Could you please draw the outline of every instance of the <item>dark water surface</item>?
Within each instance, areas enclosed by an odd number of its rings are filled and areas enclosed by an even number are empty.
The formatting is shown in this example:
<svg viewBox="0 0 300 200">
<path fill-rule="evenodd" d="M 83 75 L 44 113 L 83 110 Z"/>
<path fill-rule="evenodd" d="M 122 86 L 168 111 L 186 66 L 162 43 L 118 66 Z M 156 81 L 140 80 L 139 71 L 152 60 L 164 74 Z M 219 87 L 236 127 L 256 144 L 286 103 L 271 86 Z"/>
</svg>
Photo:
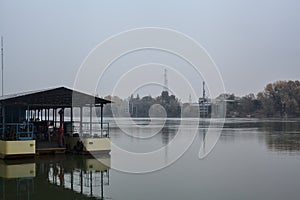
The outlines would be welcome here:
<svg viewBox="0 0 300 200">
<path fill-rule="evenodd" d="M 73 156 L 69 155 L 41 157 L 35 159 L 18 161 L 12 160 L 0 161 L 0 199 L 49 199 L 53 200 L 66 199 L 84 199 L 145 200 L 161 199 L 168 200 L 186 199 L 221 200 L 239 200 L 243 199 L 280 200 L 284 199 L 295 200 L 300 199 L 300 120 L 296 119 L 281 120 L 239 119 L 228 119 L 217 144 L 211 153 L 201 161 L 198 156 L 200 146 L 206 133 L 206 129 L 200 128 L 193 143 L 183 156 L 170 166 L 154 172 L 142 174 L 132 174 L 120 172 L 110 168 L 110 164 L 116 162 L 113 151 L 110 156 L 101 156 L 96 159 L 88 156 Z M 180 124 L 180 120 L 169 120 L 161 131 L 152 137 L 143 140 L 130 137 L 117 128 L 111 129 L 111 138 L 114 143 L 129 151 L 141 153 L 148 152 L 167 145 L 175 137 Z M 131 132 L 136 136 L 145 136 L 158 127 L 155 123 L 145 127 L 150 122 L 146 120 L 138 120 L 139 127 L 132 127 Z M 166 157 L 171 153 L 166 151 Z"/>
</svg>

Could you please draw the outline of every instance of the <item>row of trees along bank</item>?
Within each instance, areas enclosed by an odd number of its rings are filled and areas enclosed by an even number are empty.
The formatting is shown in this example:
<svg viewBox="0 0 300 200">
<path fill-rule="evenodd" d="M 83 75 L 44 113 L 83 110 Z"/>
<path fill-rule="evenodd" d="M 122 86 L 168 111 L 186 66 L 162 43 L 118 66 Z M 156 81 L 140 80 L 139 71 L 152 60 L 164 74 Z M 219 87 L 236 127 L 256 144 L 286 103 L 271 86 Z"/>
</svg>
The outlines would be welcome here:
<svg viewBox="0 0 300 200">
<path fill-rule="evenodd" d="M 217 99 L 229 100 L 227 104 L 227 111 L 226 113 L 227 117 L 300 117 L 300 82 L 298 81 L 279 81 L 267 84 L 262 92 L 259 92 L 257 95 L 253 94 L 249 94 L 242 97 L 238 97 L 233 94 L 221 94 Z M 182 103 L 173 95 L 169 95 L 168 91 L 163 91 L 160 96 L 154 98 L 150 96 L 147 96 L 140 98 L 138 94 L 135 98 L 132 94 L 128 99 L 124 100 L 118 97 L 108 96 L 104 98 L 114 101 L 113 105 L 106 105 L 104 108 L 104 115 L 111 117 L 126 116 L 137 117 L 149 117 L 149 110 L 157 109 L 154 105 L 160 105 L 164 108 L 166 117 L 181 117 L 181 112 L 190 110 L 191 112 L 195 110 L 195 106 L 192 106 L 187 103 Z M 162 109 L 158 108 L 157 114 Z M 198 115 L 192 116 L 197 118 Z"/>
<path fill-rule="evenodd" d="M 227 117 L 245 117 L 249 116 L 256 117 L 300 117 L 300 83 L 297 79 L 297 81 L 279 81 L 272 83 L 267 84 L 263 91 L 258 93 L 257 95 L 251 94 L 241 97 L 235 97 L 234 94 L 229 95 L 227 99 L 230 100 L 234 100 L 233 103 L 227 103 Z"/>
</svg>

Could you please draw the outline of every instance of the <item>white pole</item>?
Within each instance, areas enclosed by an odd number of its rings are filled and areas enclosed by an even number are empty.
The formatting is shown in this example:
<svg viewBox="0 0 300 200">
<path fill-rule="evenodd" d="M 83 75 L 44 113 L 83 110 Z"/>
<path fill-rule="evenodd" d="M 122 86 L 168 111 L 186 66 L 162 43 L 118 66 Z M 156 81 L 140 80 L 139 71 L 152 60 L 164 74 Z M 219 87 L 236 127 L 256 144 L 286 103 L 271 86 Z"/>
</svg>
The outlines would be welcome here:
<svg viewBox="0 0 300 200">
<path fill-rule="evenodd" d="M 4 89 L 3 81 L 4 83 L 3 77 L 4 77 L 3 73 L 4 69 L 4 57 L 3 42 L 3 36 L 1 36 L 1 62 L 2 76 L 2 97 L 4 94 L 4 90 L 3 87 Z"/>
<path fill-rule="evenodd" d="M 3 65 L 4 67 L 3 54 L 4 54 L 3 51 L 3 36 L 1 36 L 1 60 L 2 76 L 2 98 L 3 96 Z M 5 125 L 4 127 L 5 121 L 5 112 L 4 114 L 5 110 L 3 103 L 1 106 L 2 112 L 2 136 L 4 139 L 5 131 Z"/>
</svg>

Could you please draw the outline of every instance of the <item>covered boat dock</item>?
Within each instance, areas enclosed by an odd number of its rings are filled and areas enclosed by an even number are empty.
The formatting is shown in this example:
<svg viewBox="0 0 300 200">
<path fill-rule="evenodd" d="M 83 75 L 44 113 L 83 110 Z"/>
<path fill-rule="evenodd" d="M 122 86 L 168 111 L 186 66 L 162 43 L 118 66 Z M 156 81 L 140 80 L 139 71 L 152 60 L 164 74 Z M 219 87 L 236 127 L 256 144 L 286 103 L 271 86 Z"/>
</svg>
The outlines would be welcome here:
<svg viewBox="0 0 300 200">
<path fill-rule="evenodd" d="M 11 95 L 6 95 L 0 98 L 1 109 L 0 150 L 0 157 L 34 155 L 36 154 L 36 150 L 41 150 L 59 148 L 65 148 L 70 151 L 85 152 L 91 152 L 110 151 L 109 128 L 109 124 L 103 121 L 103 106 L 112 102 L 93 95 L 88 94 L 64 87 L 55 88 L 28 92 Z"/>
</svg>

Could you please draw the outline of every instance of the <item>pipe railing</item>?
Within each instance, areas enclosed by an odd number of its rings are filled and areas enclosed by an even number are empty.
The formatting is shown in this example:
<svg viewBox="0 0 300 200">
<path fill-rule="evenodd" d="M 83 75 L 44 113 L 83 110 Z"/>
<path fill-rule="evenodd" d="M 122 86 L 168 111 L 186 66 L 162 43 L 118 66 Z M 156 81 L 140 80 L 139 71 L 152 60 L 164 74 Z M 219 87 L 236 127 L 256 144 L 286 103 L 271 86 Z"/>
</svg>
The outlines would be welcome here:
<svg viewBox="0 0 300 200">
<path fill-rule="evenodd" d="M 103 127 L 101 130 L 101 124 L 98 122 L 82 122 L 82 128 L 80 128 L 80 122 L 78 121 L 74 121 L 72 124 L 73 128 L 70 130 L 65 130 L 66 132 L 70 134 L 70 133 L 74 134 L 78 133 L 80 137 L 90 137 L 109 138 L 110 136 L 110 129 L 109 122 L 103 122 Z M 92 127 L 92 129 L 90 128 Z M 91 125 L 92 123 L 92 126 Z"/>
<path fill-rule="evenodd" d="M 34 137 L 34 127 L 33 123 L 8 123 L 6 124 L 5 125 L 5 131 L 4 136 L 2 133 L 2 139 L 17 140 L 32 140 Z M 3 128 L 3 126 L 1 129 L 1 133 Z"/>
</svg>

